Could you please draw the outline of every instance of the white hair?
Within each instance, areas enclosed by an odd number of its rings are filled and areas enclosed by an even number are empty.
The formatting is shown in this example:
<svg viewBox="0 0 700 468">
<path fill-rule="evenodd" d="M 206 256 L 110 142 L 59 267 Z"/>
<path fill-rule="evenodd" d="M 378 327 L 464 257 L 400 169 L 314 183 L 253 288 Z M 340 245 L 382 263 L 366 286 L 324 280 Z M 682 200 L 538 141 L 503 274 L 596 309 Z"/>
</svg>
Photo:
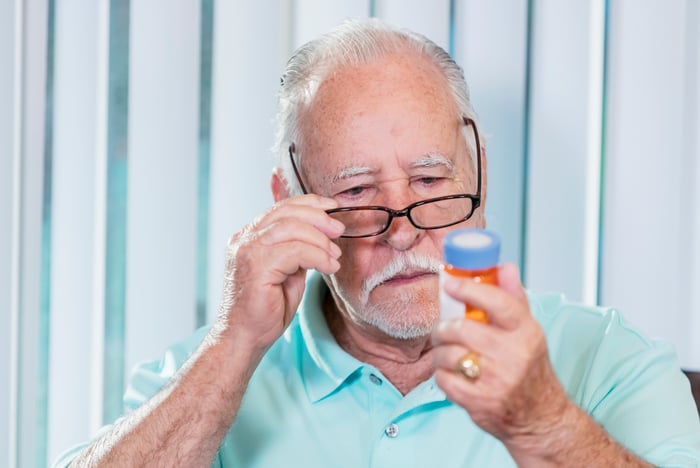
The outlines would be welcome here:
<svg viewBox="0 0 700 468">
<path fill-rule="evenodd" d="M 289 146 L 293 141 L 297 148 L 303 147 L 303 139 L 299 129 L 299 112 L 309 106 L 320 84 L 330 71 L 341 67 L 361 65 L 389 55 L 413 51 L 431 61 L 445 77 L 458 109 L 462 115 L 476 121 L 476 115 L 471 104 L 463 70 L 445 50 L 423 35 L 404 29 L 397 28 L 375 18 L 347 20 L 329 32 L 301 46 L 290 58 L 281 79 L 281 84 L 278 96 L 277 129 L 273 151 L 277 159 L 277 164 L 282 170 L 290 194 L 301 194 L 301 189 L 294 174 L 289 158 Z M 468 147 L 473 149 L 473 144 L 467 139 Z"/>
</svg>

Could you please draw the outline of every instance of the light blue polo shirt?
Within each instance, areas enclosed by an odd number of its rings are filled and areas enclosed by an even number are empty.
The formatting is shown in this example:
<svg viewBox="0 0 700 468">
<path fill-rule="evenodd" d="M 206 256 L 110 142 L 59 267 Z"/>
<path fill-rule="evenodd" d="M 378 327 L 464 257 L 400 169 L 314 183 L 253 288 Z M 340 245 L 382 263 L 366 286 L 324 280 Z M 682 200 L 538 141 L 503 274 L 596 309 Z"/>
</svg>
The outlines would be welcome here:
<svg viewBox="0 0 700 468">
<path fill-rule="evenodd" d="M 299 312 L 287 330 L 266 354 L 252 378 L 235 421 L 223 441 L 213 466 L 232 467 L 510 467 L 516 465 L 500 442 L 474 425 L 465 410 L 447 400 L 443 392 L 429 378 L 404 397 L 377 369 L 350 356 L 338 346 L 327 327 L 321 306 L 326 289 L 320 274 L 311 273 Z M 555 369 L 570 398 L 586 411 L 621 444 L 658 466 L 700 467 L 700 424 L 687 382 L 669 345 L 647 339 L 629 327 L 615 310 L 567 304 L 560 295 L 530 295 L 531 310 L 547 334 L 550 355 Z M 170 348 L 162 360 L 138 366 L 125 396 L 126 409 L 133 410 L 157 392 L 180 367 L 206 334 L 205 328 L 186 341 Z M 78 452 L 68 453 L 63 463 Z"/>
</svg>

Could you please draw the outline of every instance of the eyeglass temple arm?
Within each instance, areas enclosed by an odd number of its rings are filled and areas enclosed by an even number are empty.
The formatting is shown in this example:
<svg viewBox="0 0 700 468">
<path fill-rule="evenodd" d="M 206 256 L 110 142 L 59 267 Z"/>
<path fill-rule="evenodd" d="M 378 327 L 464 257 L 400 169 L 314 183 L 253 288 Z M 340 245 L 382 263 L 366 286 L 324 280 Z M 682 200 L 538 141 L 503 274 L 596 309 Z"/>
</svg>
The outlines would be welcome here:
<svg viewBox="0 0 700 468">
<path fill-rule="evenodd" d="M 463 117 L 464 124 L 468 126 L 472 126 L 473 131 L 475 139 L 476 148 L 477 168 L 477 192 L 479 203 L 480 206 L 481 198 L 481 187 L 482 183 L 481 164 L 481 159 L 482 155 L 479 135 L 475 123 L 472 119 L 467 117 Z"/>
<path fill-rule="evenodd" d="M 294 160 L 295 144 L 291 143 L 289 147 L 289 153 L 290 159 L 294 172 L 302 190 L 303 194 L 308 194 L 308 193 L 303 182 L 302 181 L 299 171 L 296 165 Z"/>
</svg>

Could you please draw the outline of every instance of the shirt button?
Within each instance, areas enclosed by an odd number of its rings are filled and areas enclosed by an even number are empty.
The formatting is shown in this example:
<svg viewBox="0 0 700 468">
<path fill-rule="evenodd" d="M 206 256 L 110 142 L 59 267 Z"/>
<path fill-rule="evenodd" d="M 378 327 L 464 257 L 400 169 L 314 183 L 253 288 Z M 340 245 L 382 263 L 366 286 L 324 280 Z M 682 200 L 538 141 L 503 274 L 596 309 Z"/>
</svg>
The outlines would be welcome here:
<svg viewBox="0 0 700 468">
<path fill-rule="evenodd" d="M 386 436 L 393 438 L 397 437 L 399 433 L 399 427 L 395 424 L 390 424 L 390 425 L 386 427 L 385 432 Z"/>
<path fill-rule="evenodd" d="M 382 384 L 382 380 L 374 374 L 370 374 L 369 378 L 372 383 L 376 385 L 380 385 Z"/>
</svg>

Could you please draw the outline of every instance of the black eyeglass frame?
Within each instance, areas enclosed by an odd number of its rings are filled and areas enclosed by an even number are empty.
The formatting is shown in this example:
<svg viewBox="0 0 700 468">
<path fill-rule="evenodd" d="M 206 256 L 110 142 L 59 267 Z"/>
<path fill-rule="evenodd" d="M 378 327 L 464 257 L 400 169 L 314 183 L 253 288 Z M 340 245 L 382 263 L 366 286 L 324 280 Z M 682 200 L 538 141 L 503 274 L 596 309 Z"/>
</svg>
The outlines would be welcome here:
<svg viewBox="0 0 700 468">
<path fill-rule="evenodd" d="M 481 205 L 482 171 L 481 173 L 482 155 L 479 134 L 475 123 L 471 118 L 463 117 L 463 123 L 472 128 L 475 138 L 477 166 L 477 185 L 476 194 L 456 194 L 421 200 L 411 204 L 401 210 L 395 210 L 387 207 L 376 205 L 371 205 L 335 208 L 326 210 L 326 214 L 365 210 L 383 211 L 389 215 L 387 220 L 383 228 L 373 233 L 361 235 L 342 235 L 339 237 L 348 238 L 361 238 L 377 236 L 388 230 L 394 218 L 405 217 L 409 220 L 414 227 L 424 230 L 430 230 L 439 229 L 455 225 L 468 220 Z M 472 201 L 471 209 L 467 215 L 461 219 L 443 225 L 426 227 L 418 225 L 411 215 L 411 211 L 415 208 L 427 204 L 448 200 L 468 198 Z M 289 154 L 291 163 L 298 182 L 304 194 L 309 194 L 303 182 L 299 171 L 294 160 L 295 148 L 295 144 L 292 142 L 289 147 Z"/>
</svg>

